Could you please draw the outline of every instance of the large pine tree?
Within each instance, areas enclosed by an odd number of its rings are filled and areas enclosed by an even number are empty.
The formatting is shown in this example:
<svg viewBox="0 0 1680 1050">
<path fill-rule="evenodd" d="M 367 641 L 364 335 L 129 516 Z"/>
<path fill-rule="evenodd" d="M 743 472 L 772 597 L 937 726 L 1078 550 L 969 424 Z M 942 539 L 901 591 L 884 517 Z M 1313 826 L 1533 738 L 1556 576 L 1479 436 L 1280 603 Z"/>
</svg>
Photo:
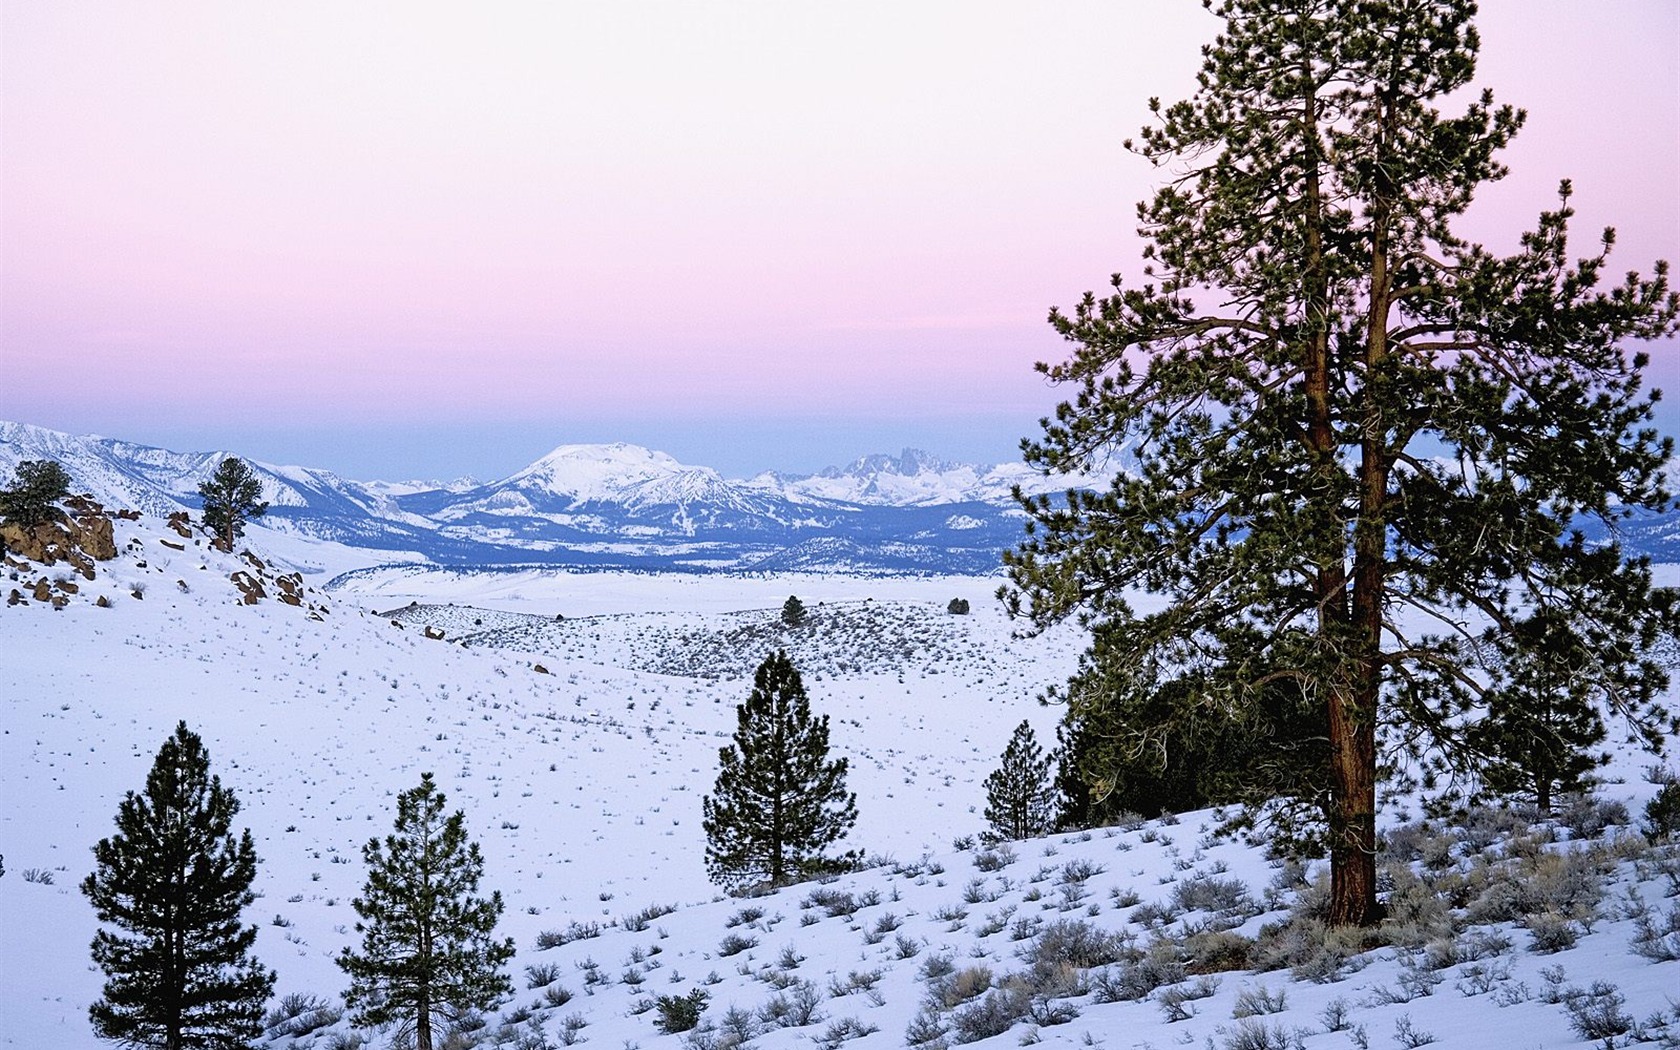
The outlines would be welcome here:
<svg viewBox="0 0 1680 1050">
<path fill-rule="evenodd" d="M 1051 760 L 1044 754 L 1028 721 L 1023 720 L 1016 728 L 1001 756 L 999 766 L 984 781 L 987 802 L 984 814 L 993 834 L 1003 839 L 1020 840 L 1043 834 L 1051 828 L 1055 815 L 1055 798 L 1050 774 Z"/>
<path fill-rule="evenodd" d="M 209 757 L 200 739 L 182 723 L 159 750 L 143 793 L 129 792 L 118 807 L 117 833 L 95 845 L 96 870 L 80 884 L 101 922 L 116 928 L 100 930 L 92 944 L 92 959 L 107 975 L 102 997 L 89 1008 L 94 1031 L 102 1038 L 137 1047 L 220 1050 L 244 1047 L 260 1034 L 264 1006 L 276 978 L 250 955 L 258 929 L 241 924 L 240 913 L 255 899 L 251 889 L 257 861 L 249 829 L 236 838 L 231 827 L 239 802 L 209 771 Z"/>
<path fill-rule="evenodd" d="M 436 1022 L 453 1022 L 472 1010 L 489 1010 L 514 989 L 502 969 L 515 952 L 512 938 L 497 941 L 492 934 L 504 907 L 499 891 L 486 898 L 477 895 L 484 864 L 478 845 L 467 839 L 462 811 L 444 817 L 445 797 L 437 788 L 430 773 L 424 773 L 420 785 L 399 795 L 394 835 L 368 840 L 362 851 L 369 874 L 362 895 L 351 902 L 360 919 L 355 928 L 363 937 L 360 953 L 346 947 L 336 961 L 352 980 L 345 999 L 358 1026 L 396 1025 L 399 1038 L 413 1035 L 415 1050 L 433 1050 Z"/>
<path fill-rule="evenodd" d="M 1644 356 L 1624 353 L 1625 341 L 1672 335 L 1679 307 L 1664 266 L 1600 290 L 1611 235 L 1583 259 L 1568 252 L 1569 188 L 1508 257 L 1465 242 L 1453 230 L 1479 186 L 1506 173 L 1496 157 L 1525 119 L 1484 92 L 1451 116 L 1436 107 L 1471 84 L 1478 47 L 1471 0 L 1229 0 L 1211 5 L 1225 25 L 1206 53 L 1194 96 L 1163 108 L 1134 148 L 1171 174 L 1140 212 L 1146 280 L 1050 317 L 1074 353 L 1043 372 L 1077 391 L 1023 450 L 1045 472 L 1088 472 L 1119 451 L 1127 465 L 1106 490 L 1023 500 L 1033 531 L 1009 560 L 1012 604 L 1041 625 L 1079 614 L 1093 627 L 1095 645 L 1069 698 L 1075 706 L 1107 703 L 1106 682 L 1185 681 L 1171 718 L 1252 708 L 1266 690 L 1287 683 L 1314 708 L 1326 764 L 1283 779 L 1326 782 L 1322 814 L 1332 867 L 1330 921 L 1341 926 L 1377 921 L 1375 813 L 1381 726 L 1391 726 L 1399 755 L 1431 775 L 1473 759 L 1460 727 L 1485 711 L 1484 627 L 1520 646 L 1511 628 L 1533 609 L 1548 608 L 1595 659 L 1582 673 L 1588 694 L 1651 730 L 1663 715 L 1652 702 L 1666 681 L 1649 648 L 1674 623 L 1675 593 L 1653 587 L 1647 563 L 1623 556 L 1612 526 L 1633 511 L 1671 506 L 1662 475 L 1672 444 L 1650 430 L 1651 398 L 1640 391 Z M 1134 754 L 1160 726 L 1127 724 L 1107 746 Z M 1140 589 L 1166 596 L 1158 611 L 1139 615 L 1126 597 Z"/>
<path fill-rule="evenodd" d="M 708 838 L 706 865 L 710 878 L 730 888 L 777 887 L 809 877 L 835 865 L 821 852 L 844 836 L 857 819 L 855 797 L 845 789 L 846 758 L 829 759 L 828 717 L 813 717 L 802 679 L 784 651 L 776 651 L 758 666 L 749 698 L 737 708 L 738 726 L 731 745 L 720 749 L 720 770 L 712 794 L 703 799 L 703 827 Z"/>
</svg>

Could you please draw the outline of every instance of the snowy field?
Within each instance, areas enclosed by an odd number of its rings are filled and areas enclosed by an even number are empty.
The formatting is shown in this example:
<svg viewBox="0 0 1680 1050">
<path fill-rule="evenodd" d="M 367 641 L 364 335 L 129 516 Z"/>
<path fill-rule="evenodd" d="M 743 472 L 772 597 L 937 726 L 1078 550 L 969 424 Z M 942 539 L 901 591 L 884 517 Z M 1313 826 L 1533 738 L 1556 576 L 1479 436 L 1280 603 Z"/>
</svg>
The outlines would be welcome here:
<svg viewBox="0 0 1680 1050">
<path fill-rule="evenodd" d="M 655 1030 L 653 998 L 706 990 L 713 1039 L 734 1027 L 756 1047 L 893 1047 L 985 1036 L 984 1045 L 1288 1047 L 1550 1047 L 1607 1045 L 1578 1019 L 1632 1018 L 1610 1041 L 1680 1039 L 1680 964 L 1630 950 L 1641 928 L 1680 914 L 1680 862 L 1633 849 L 1630 827 L 1610 827 L 1597 853 L 1554 859 L 1590 845 L 1581 825 L 1490 867 L 1475 827 L 1417 853 L 1427 877 L 1549 887 L 1555 868 L 1597 871 L 1592 894 L 1568 880 L 1570 944 L 1542 944 L 1529 924 L 1483 909 L 1448 939 L 1253 974 L 1156 959 L 1163 935 L 1257 934 L 1281 920 L 1317 871 L 1295 871 L 1242 843 L 1210 838 L 1208 813 L 981 850 L 983 783 L 1016 723 L 1028 719 L 1048 746 L 1058 714 L 1033 698 L 1072 669 L 1082 641 L 1072 629 L 1020 640 L 990 597 L 997 579 L 451 573 L 391 568 L 359 576 L 328 594 L 316 588 L 348 559 L 291 537 L 259 555 L 314 569 L 298 608 L 275 601 L 275 570 L 191 545 L 150 520 L 117 523 L 120 554 L 60 612 L 37 603 L 1 609 L 0 854 L 0 1046 L 93 1048 L 85 1012 L 103 980 L 87 959 L 96 922 L 77 888 L 124 792 L 141 786 L 157 748 L 181 718 L 200 734 L 258 844 L 258 956 L 279 972 L 278 993 L 333 1005 L 347 982 L 331 960 L 354 940 L 351 901 L 363 884 L 362 843 L 389 831 L 396 796 L 430 770 L 485 852 L 485 889 L 503 893 L 517 995 L 478 1032 L 482 1045 L 679 1048 L 684 1038 Z M 860 874 L 748 901 L 725 899 L 704 878 L 700 809 L 757 659 L 784 645 L 804 672 L 815 710 L 831 716 L 834 753 L 848 756 L 861 819 L 847 842 L 877 862 Z M 278 1022 L 265 1046 L 334 1049 L 357 1045 L 346 1024 L 293 1003 L 300 1018 Z M 1602 793 L 1636 815 L 1656 789 L 1639 775 L 1650 756 L 1619 754 Z M 1105 962 L 1069 978 L 1067 940 L 1096 937 Z M 777 613 L 790 593 L 812 613 L 807 629 L 783 629 Z M 236 571 L 265 582 L 270 599 L 241 605 Z M 971 616 L 945 613 L 953 597 L 971 602 Z"/>
</svg>

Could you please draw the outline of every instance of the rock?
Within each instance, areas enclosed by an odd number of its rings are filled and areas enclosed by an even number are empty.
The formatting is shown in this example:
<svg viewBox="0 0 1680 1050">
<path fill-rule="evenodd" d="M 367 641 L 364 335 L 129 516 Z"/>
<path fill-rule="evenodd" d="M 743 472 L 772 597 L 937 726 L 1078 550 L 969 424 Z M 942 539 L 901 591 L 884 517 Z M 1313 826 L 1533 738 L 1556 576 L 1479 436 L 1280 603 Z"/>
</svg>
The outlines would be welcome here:
<svg viewBox="0 0 1680 1050">
<path fill-rule="evenodd" d="M 12 588 L 7 600 L 7 606 L 15 606 L 26 602 L 24 595 L 16 588 Z"/>
<path fill-rule="evenodd" d="M 185 545 L 173 542 L 166 539 L 160 539 L 159 540 L 160 544 L 177 551 L 185 551 Z"/>
<path fill-rule="evenodd" d="M 257 604 L 261 599 L 269 596 L 259 580 L 243 570 L 239 570 L 230 574 L 230 578 L 239 589 L 243 597 L 243 603 L 249 605 Z"/>
<path fill-rule="evenodd" d="M 70 580 L 63 580 L 56 583 L 57 588 L 61 593 L 68 594 L 75 594 L 79 593 L 79 585 Z"/>
<path fill-rule="evenodd" d="M 183 538 L 192 538 L 192 532 L 190 526 L 190 516 L 184 511 L 170 514 L 166 520 L 167 525 Z"/>
<path fill-rule="evenodd" d="M 94 603 L 97 608 L 110 608 L 111 604 L 107 596 L 101 594 Z"/>
<path fill-rule="evenodd" d="M 49 581 L 43 577 L 36 582 L 32 589 L 35 600 L 42 602 L 46 602 L 50 600 L 51 596 L 51 585 Z"/>
<path fill-rule="evenodd" d="M 430 626 L 423 627 L 423 636 L 428 639 L 435 640 L 444 640 L 445 636 L 445 632 Z"/>
<path fill-rule="evenodd" d="M 539 663 L 533 665 L 533 670 L 537 673 L 547 675 L 551 673 L 544 665 Z"/>
<path fill-rule="evenodd" d="M 109 517 L 102 514 L 81 514 L 72 522 L 70 540 L 88 556 L 98 561 L 110 560 L 116 556 L 117 550 L 114 540 L 113 525 Z"/>
</svg>

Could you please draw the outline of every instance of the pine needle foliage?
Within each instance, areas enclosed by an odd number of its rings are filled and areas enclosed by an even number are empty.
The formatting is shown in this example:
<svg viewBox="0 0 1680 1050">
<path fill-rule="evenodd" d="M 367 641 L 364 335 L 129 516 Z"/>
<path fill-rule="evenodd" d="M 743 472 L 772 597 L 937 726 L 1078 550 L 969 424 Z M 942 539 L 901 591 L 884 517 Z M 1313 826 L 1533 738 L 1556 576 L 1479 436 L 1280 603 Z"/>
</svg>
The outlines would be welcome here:
<svg viewBox="0 0 1680 1050">
<path fill-rule="evenodd" d="M 261 486 L 259 479 L 244 461 L 235 457 L 226 457 L 209 479 L 199 486 L 198 493 L 201 499 L 203 521 L 216 537 L 217 544 L 224 550 L 231 552 L 235 541 L 243 532 L 244 525 L 251 519 L 265 514 L 269 504 L 260 500 Z"/>
<path fill-rule="evenodd" d="M 1583 671 L 1595 660 L 1580 638 L 1561 626 L 1555 610 L 1543 609 L 1515 624 L 1508 638 L 1493 639 L 1510 653 L 1496 669 L 1486 696 L 1486 715 L 1469 729 L 1470 743 L 1484 755 L 1479 773 L 1488 790 L 1498 794 L 1525 796 L 1533 800 L 1541 814 L 1549 814 L 1555 793 L 1582 790 L 1587 775 L 1608 760 L 1608 754 L 1593 750 L 1608 736 L 1605 724 L 1591 694 L 1592 675 Z"/>
<path fill-rule="evenodd" d="M 336 962 L 352 980 L 345 997 L 356 1026 L 396 1026 L 398 1039 L 413 1038 L 415 1050 L 433 1050 L 436 1025 L 454 1022 L 470 1012 L 491 1010 L 514 989 L 503 968 L 515 953 L 513 939 L 495 940 L 494 927 L 505 906 L 499 893 L 477 896 L 484 863 L 478 845 L 468 840 L 461 810 L 445 818 L 445 799 L 428 772 L 417 787 L 399 794 L 394 833 L 383 840 L 372 839 L 362 848 L 369 875 L 361 895 L 351 902 L 360 919 L 354 928 L 363 937 L 360 951 L 345 948 Z"/>
<path fill-rule="evenodd" d="M 40 525 L 63 516 L 56 504 L 68 494 L 72 478 L 60 463 L 52 460 L 31 460 L 20 462 L 14 473 L 13 483 L 0 491 L 0 522 L 30 527 Z"/>
<path fill-rule="evenodd" d="M 802 679 L 784 651 L 776 651 L 759 664 L 749 698 L 737 707 L 737 727 L 732 744 L 719 751 L 720 770 L 712 793 L 703 799 L 703 827 L 708 839 L 705 864 L 711 880 L 734 890 L 788 885 L 844 865 L 844 860 L 825 857 L 822 852 L 844 836 L 857 820 L 855 796 L 844 787 L 848 764 L 846 758 L 829 759 L 828 716 L 813 717 Z"/>
<path fill-rule="evenodd" d="M 1050 773 L 1052 762 L 1039 745 L 1029 722 L 1024 719 L 1014 731 L 1000 759 L 999 766 L 984 781 L 987 802 L 984 814 L 992 833 L 1001 839 L 1018 840 L 1034 837 L 1050 830 L 1055 818 L 1055 795 Z"/>
<path fill-rule="evenodd" d="M 1480 186 L 1507 174 L 1497 156 L 1523 124 L 1524 113 L 1469 88 L 1479 47 L 1472 0 L 1209 0 L 1224 28 L 1207 48 L 1193 97 L 1163 106 L 1131 148 L 1167 173 L 1167 182 L 1139 207 L 1145 280 L 1050 313 L 1072 356 L 1039 369 L 1074 392 L 1023 446 L 1026 461 L 1050 474 L 1089 473 L 1119 454 L 1124 467 L 1106 489 L 1020 499 L 1029 517 L 1029 536 L 1007 559 L 1006 603 L 1040 627 L 1073 616 L 1092 627 L 1093 647 L 1065 692 L 1072 719 L 1099 712 L 1101 765 L 1120 767 L 1153 747 L 1164 726 L 1208 712 L 1244 720 L 1277 683 L 1289 684 L 1315 714 L 1324 765 L 1256 772 L 1255 793 L 1325 785 L 1318 821 L 1331 855 L 1330 921 L 1339 927 L 1377 922 L 1375 814 L 1379 767 L 1409 768 L 1421 783 L 1452 784 L 1477 758 L 1463 727 L 1488 713 L 1490 652 L 1520 660 L 1522 619 L 1545 608 L 1592 659 L 1580 672 L 1585 694 L 1653 741 L 1667 716 L 1654 702 L 1667 680 L 1650 649 L 1676 622 L 1676 592 L 1653 586 L 1649 565 L 1619 548 L 1614 527 L 1634 512 L 1672 507 L 1663 472 L 1673 445 L 1651 428 L 1653 395 L 1641 388 L 1647 358 L 1625 344 L 1674 335 L 1680 307 L 1663 263 L 1604 288 L 1612 232 L 1581 258 L 1570 255 L 1570 183 L 1510 256 L 1465 241 L 1454 229 Z M 1105 717 L 1099 709 L 1158 683 L 1177 683 L 1168 712 L 1154 721 Z M 1140 614 L 1126 596 L 1142 589 L 1165 597 Z"/>
<path fill-rule="evenodd" d="M 142 793 L 128 792 L 117 809 L 117 833 L 94 846 L 96 868 L 80 885 L 105 927 L 92 942 L 92 959 L 107 976 L 101 998 L 90 1006 L 90 1020 L 97 1036 L 128 1046 L 182 1050 L 231 1050 L 248 1046 L 262 1031 L 263 1008 L 272 991 L 276 975 L 250 956 L 258 928 L 241 924 L 241 912 L 256 899 L 250 888 L 258 863 L 249 829 L 236 836 L 231 825 L 240 805 L 209 771 L 209 754 L 183 721 L 159 750 Z"/>
</svg>

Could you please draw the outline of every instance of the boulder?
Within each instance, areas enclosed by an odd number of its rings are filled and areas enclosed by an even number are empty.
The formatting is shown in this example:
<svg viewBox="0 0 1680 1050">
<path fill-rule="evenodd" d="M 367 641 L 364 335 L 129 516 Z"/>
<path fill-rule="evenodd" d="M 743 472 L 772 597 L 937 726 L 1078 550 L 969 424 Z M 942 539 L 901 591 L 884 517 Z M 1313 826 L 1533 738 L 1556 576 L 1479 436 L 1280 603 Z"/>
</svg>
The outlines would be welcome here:
<svg viewBox="0 0 1680 1050">
<path fill-rule="evenodd" d="M 78 516 L 71 525 L 71 540 L 83 553 L 97 561 L 105 561 L 116 557 L 117 550 L 114 540 L 113 524 L 109 516 L 89 514 Z"/>
</svg>

